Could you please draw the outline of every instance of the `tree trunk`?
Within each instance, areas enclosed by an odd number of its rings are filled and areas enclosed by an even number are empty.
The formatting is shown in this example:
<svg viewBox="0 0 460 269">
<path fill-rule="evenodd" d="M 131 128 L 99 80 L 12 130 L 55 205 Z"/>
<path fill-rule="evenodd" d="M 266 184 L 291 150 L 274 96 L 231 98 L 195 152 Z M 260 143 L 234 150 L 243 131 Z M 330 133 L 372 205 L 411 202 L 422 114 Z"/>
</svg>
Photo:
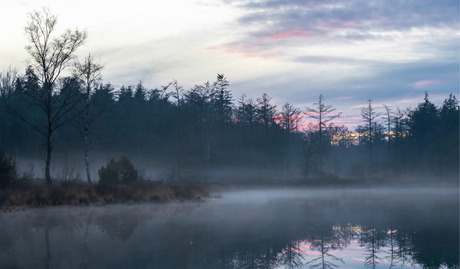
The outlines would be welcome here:
<svg viewBox="0 0 460 269">
<path fill-rule="evenodd" d="M 52 145 L 51 138 L 52 133 L 49 129 L 49 131 L 46 137 L 46 150 L 47 152 L 45 170 L 45 177 L 46 183 L 50 185 L 52 182 L 50 170 L 51 158 L 52 149 Z"/>
<path fill-rule="evenodd" d="M 206 159 L 206 170 L 209 171 L 211 158 L 211 153 L 212 147 L 211 142 L 211 138 L 209 135 L 207 141 Z"/>
<path fill-rule="evenodd" d="M 89 168 L 88 151 L 88 146 L 86 142 L 85 144 L 85 148 L 84 153 L 85 157 L 84 155 L 85 166 L 87 178 L 88 183 L 90 184 L 92 183 L 91 178 L 90 170 Z"/>
<path fill-rule="evenodd" d="M 48 269 L 51 267 L 51 252 L 49 236 L 49 230 L 48 223 L 47 223 L 44 229 L 45 235 L 45 241 L 46 251 L 45 264 L 45 268 Z"/>
<path fill-rule="evenodd" d="M 86 103 L 85 107 L 84 124 L 83 138 L 84 140 L 84 158 L 86 173 L 88 183 L 90 184 L 92 183 L 91 178 L 91 176 L 89 166 L 88 151 L 89 153 L 89 104 L 89 100 L 90 90 L 88 86 Z"/>
</svg>

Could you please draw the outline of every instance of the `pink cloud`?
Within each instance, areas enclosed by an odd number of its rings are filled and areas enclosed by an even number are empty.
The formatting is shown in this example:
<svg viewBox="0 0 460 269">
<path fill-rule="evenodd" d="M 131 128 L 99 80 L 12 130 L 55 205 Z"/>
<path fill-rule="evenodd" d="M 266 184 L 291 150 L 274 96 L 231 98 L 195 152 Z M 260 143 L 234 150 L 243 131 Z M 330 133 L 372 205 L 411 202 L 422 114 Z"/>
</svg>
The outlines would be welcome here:
<svg viewBox="0 0 460 269">
<path fill-rule="evenodd" d="M 350 106 L 350 108 L 354 109 L 358 109 L 356 108 L 361 109 L 363 107 L 367 107 L 368 105 L 368 103 L 365 103 L 361 104 Z"/>
<path fill-rule="evenodd" d="M 419 98 L 405 98 L 401 100 L 397 103 L 411 103 L 416 104 L 414 103 L 420 102 L 421 99 Z"/>
<path fill-rule="evenodd" d="M 230 44 L 224 44 L 226 45 L 216 46 L 212 46 L 205 48 L 204 49 L 205 52 L 210 53 L 218 53 L 239 54 L 243 56 L 243 57 L 252 58 L 260 58 L 270 60 L 276 60 L 277 58 L 276 56 L 264 53 L 255 46 L 250 45 Z"/>
<path fill-rule="evenodd" d="M 343 97 L 338 97 L 335 99 L 340 100 L 349 100 L 353 98 L 349 96 L 345 96 Z"/>
<path fill-rule="evenodd" d="M 321 255 L 321 252 L 317 251 L 304 250 L 300 250 L 299 252 L 304 254 L 311 255 Z"/>
<path fill-rule="evenodd" d="M 336 31 L 343 30 L 346 28 L 339 27 L 335 27 L 323 26 L 319 26 L 321 27 L 316 27 L 319 29 L 325 31 Z"/>
<path fill-rule="evenodd" d="M 314 33 L 312 31 L 298 30 L 287 30 L 285 31 L 281 31 L 277 33 L 265 37 L 262 39 L 271 40 L 284 40 L 303 39 L 310 39 L 314 38 L 314 36 L 310 35 Z"/>
<path fill-rule="evenodd" d="M 414 87 L 415 88 L 423 88 L 427 86 L 437 85 L 442 84 L 442 81 L 440 80 L 421 80 L 410 84 L 410 86 Z"/>
<path fill-rule="evenodd" d="M 350 20 L 352 21 L 347 21 L 343 22 L 344 27 L 345 26 L 354 27 L 358 27 L 362 26 L 362 23 L 361 23 L 357 21 L 354 21 Z"/>
</svg>

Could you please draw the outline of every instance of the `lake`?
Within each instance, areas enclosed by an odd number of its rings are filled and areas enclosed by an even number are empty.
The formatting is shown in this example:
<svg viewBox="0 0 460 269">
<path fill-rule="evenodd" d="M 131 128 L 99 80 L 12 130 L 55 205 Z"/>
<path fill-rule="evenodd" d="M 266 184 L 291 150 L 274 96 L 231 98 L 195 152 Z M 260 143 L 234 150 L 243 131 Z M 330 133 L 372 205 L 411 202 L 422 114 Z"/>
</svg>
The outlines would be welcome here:
<svg viewBox="0 0 460 269">
<path fill-rule="evenodd" d="M 330 190 L 314 189 L 254 190 L 222 192 L 219 198 L 211 198 L 201 203 L 180 203 L 115 205 L 96 207 L 61 207 L 0 213 L 0 268 L 393 268 L 459 268 L 459 192 L 457 188 L 440 188 L 434 189 L 406 188 L 402 189 L 360 189 Z"/>
</svg>

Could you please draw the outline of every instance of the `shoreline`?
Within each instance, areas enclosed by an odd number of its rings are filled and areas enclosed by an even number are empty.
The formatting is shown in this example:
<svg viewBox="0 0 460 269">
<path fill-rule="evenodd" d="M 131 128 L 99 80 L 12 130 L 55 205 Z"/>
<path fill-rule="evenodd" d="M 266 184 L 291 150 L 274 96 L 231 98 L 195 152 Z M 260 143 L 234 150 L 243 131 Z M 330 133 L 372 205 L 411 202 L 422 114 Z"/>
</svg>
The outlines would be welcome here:
<svg viewBox="0 0 460 269">
<path fill-rule="evenodd" d="M 153 182 L 126 185 L 104 185 L 81 183 L 62 183 L 58 185 L 34 185 L 30 186 L 6 189 L 0 191 L 0 211 L 9 211 L 34 208 L 40 208 L 66 206 L 101 206 L 113 204 L 131 204 L 151 202 L 152 203 L 162 203 L 175 201 L 180 202 L 190 201 L 201 202 L 205 198 L 209 197 L 209 191 L 200 184 L 192 184 L 182 183 L 168 184 Z"/>
<path fill-rule="evenodd" d="M 116 184 L 112 185 L 90 184 L 83 182 L 60 182 L 53 185 L 39 184 L 27 184 L 7 189 L 0 190 L 0 211 L 12 211 L 29 209 L 68 206 L 101 206 L 115 204 L 127 204 L 181 202 L 204 202 L 206 198 L 215 198 L 220 196 L 211 195 L 227 191 L 232 191 L 262 189 L 286 189 L 290 188 L 321 189 L 334 189 L 403 188 L 459 188 L 459 182 L 450 180 L 440 180 L 436 182 L 421 180 L 410 180 L 406 181 L 373 179 L 344 179 L 330 178 L 303 180 L 293 178 L 267 181 L 261 181 L 253 179 L 239 180 L 234 179 L 216 180 L 198 183 L 188 182 L 176 182 L 166 183 L 155 181 L 144 181 L 131 184 Z"/>
</svg>

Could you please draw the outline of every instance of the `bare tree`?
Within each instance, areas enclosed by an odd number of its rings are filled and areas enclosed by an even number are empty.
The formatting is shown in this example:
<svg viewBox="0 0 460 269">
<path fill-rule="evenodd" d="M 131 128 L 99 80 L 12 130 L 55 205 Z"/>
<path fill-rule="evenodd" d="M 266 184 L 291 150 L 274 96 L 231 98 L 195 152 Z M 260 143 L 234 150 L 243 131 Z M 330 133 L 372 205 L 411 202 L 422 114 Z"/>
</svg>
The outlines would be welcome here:
<svg viewBox="0 0 460 269">
<path fill-rule="evenodd" d="M 98 115 L 96 115 L 93 117 L 90 116 L 91 102 L 91 98 L 92 94 L 97 82 L 101 79 L 101 71 L 103 67 L 101 64 L 95 63 L 93 57 L 89 54 L 85 59 L 83 63 L 81 63 L 77 60 L 75 63 L 74 70 L 76 77 L 80 80 L 84 87 L 83 92 L 83 99 L 84 103 L 83 114 L 83 129 L 80 133 L 84 142 L 84 159 L 86 171 L 87 179 L 88 183 L 91 183 L 91 176 L 89 166 L 89 162 L 88 155 L 90 144 L 89 137 L 92 126 Z"/>
<path fill-rule="evenodd" d="M 5 98 L 11 94 L 13 93 L 15 86 L 16 80 L 18 77 L 17 73 L 18 73 L 16 69 L 9 67 L 7 71 L 3 73 L 0 73 L 0 96 L 1 98 Z"/>
<path fill-rule="evenodd" d="M 238 123 L 242 125 L 249 126 L 250 130 L 252 128 L 256 120 L 256 105 L 252 99 L 250 97 L 249 100 L 245 94 L 244 94 L 239 98 L 238 99 L 238 106 L 235 110 L 235 116 Z"/>
<path fill-rule="evenodd" d="M 291 164 L 291 133 L 297 132 L 301 119 L 300 113 L 301 113 L 300 109 L 293 106 L 288 103 L 286 103 L 282 108 L 280 115 L 281 116 L 280 121 L 281 127 L 285 130 L 286 138 L 287 149 L 286 168 L 287 176 L 290 176 Z"/>
<path fill-rule="evenodd" d="M 319 144 L 318 154 L 319 160 L 319 164 L 320 176 L 322 173 L 322 161 L 326 148 L 324 142 L 324 132 L 327 127 L 327 124 L 341 115 L 341 112 L 336 114 L 332 114 L 336 109 L 331 107 L 333 105 L 325 105 L 323 95 L 321 94 L 317 103 L 313 104 L 317 107 L 315 108 L 306 107 L 306 110 L 310 117 L 317 120 L 317 124 Z"/>
<path fill-rule="evenodd" d="M 305 180 L 309 177 L 309 172 L 311 169 L 313 157 L 318 153 L 318 148 L 317 141 L 315 137 L 315 132 L 310 130 L 305 130 L 302 135 L 302 151 L 304 159 L 304 176 Z"/>
<path fill-rule="evenodd" d="M 375 135 L 374 120 L 378 117 L 380 116 L 380 115 L 376 113 L 372 106 L 371 101 L 373 100 L 369 99 L 368 102 L 368 106 L 361 109 L 361 115 L 366 124 L 365 124 L 364 128 L 365 132 L 366 133 L 364 138 L 368 145 L 369 149 L 370 159 L 369 158 L 371 167 L 373 166 L 373 146 L 375 139 L 374 137 Z"/>
<path fill-rule="evenodd" d="M 176 156 L 175 167 L 173 175 L 173 179 L 179 180 L 181 179 L 184 166 L 185 148 L 185 135 L 183 126 L 185 125 L 185 112 L 183 108 L 184 102 L 184 93 L 183 95 L 184 90 L 182 86 L 175 80 L 171 84 L 174 88 L 172 94 L 173 98 L 176 99 L 177 104 L 177 108 L 175 118 L 177 138 L 176 143 L 177 148 L 176 149 Z"/>
<path fill-rule="evenodd" d="M 86 31 L 76 31 L 67 30 L 58 37 L 54 37 L 54 32 L 58 18 L 44 7 L 42 11 L 34 11 L 29 14 L 29 20 L 25 28 L 25 32 L 31 45 L 26 46 L 26 50 L 32 57 L 34 63 L 30 68 L 32 72 L 36 75 L 39 88 L 35 90 L 28 90 L 24 92 L 30 104 L 40 109 L 45 116 L 46 119 L 44 124 L 33 122 L 22 117 L 20 117 L 37 131 L 45 137 L 46 156 L 45 177 L 47 183 L 51 184 L 50 164 L 51 166 L 51 155 L 53 148 L 52 139 L 54 131 L 70 121 L 69 113 L 77 104 L 74 92 L 61 90 L 57 89 L 57 81 L 71 60 L 76 49 L 82 45 L 87 36 Z"/>
<path fill-rule="evenodd" d="M 300 109 L 297 108 L 293 106 L 288 103 L 286 103 L 282 108 L 281 112 L 280 113 L 281 117 L 281 121 L 280 121 L 282 128 L 286 130 L 289 133 L 296 132 L 298 129 L 301 118 L 300 113 L 301 113 Z"/>
<path fill-rule="evenodd" d="M 390 167 L 391 163 L 391 139 L 392 141 L 391 129 L 392 119 L 391 114 L 391 110 L 387 105 L 383 104 L 384 108 L 385 106 L 386 114 L 387 132 L 387 141 L 388 159 L 388 164 Z"/>
</svg>

